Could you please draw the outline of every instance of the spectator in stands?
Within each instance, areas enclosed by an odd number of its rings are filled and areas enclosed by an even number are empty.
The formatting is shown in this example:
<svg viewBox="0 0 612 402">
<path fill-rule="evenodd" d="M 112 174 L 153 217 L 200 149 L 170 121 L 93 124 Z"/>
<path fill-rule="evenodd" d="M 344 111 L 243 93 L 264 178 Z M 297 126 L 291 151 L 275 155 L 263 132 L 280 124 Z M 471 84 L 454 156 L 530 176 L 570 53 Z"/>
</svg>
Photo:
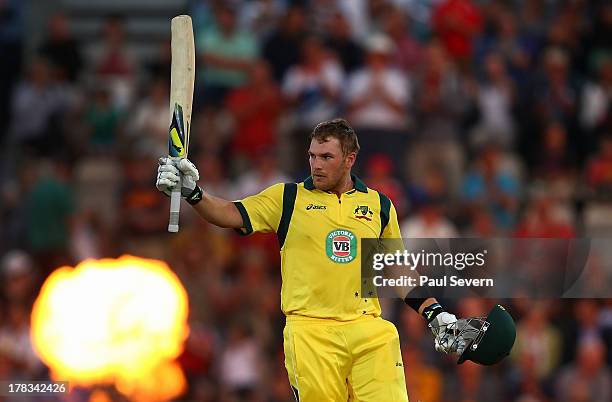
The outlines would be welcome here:
<svg viewBox="0 0 612 402">
<path fill-rule="evenodd" d="M 29 67 L 25 79 L 16 86 L 11 103 L 10 132 L 16 143 L 39 155 L 48 155 L 64 146 L 64 139 L 60 128 L 64 112 L 69 108 L 71 101 L 70 94 L 54 80 L 51 67 L 47 61 L 39 58 L 34 60 Z"/>
<path fill-rule="evenodd" d="M 536 91 L 536 111 L 541 121 L 545 121 L 556 120 L 560 121 L 565 125 L 571 125 L 575 120 L 578 104 L 577 93 L 570 79 L 569 60 L 566 52 L 559 48 L 549 48 L 544 52 L 543 63 L 543 68 L 544 74 L 543 79 Z"/>
<path fill-rule="evenodd" d="M 550 48 L 557 48 L 562 50 L 566 56 L 571 70 L 575 74 L 584 75 L 588 62 L 588 58 L 584 57 L 584 52 L 587 48 L 581 44 L 582 40 L 586 39 L 586 33 L 590 30 L 587 13 L 592 12 L 589 8 L 588 2 L 570 2 L 566 3 L 559 3 L 556 7 L 556 12 L 552 17 L 551 22 L 548 27 L 546 38 L 546 46 Z"/>
<path fill-rule="evenodd" d="M 391 156 L 396 166 L 401 166 L 404 159 L 403 151 L 407 140 L 407 112 L 410 102 L 410 82 L 404 74 L 390 64 L 390 57 L 394 49 L 394 44 L 387 36 L 380 34 L 369 37 L 366 43 L 366 63 L 363 68 L 353 73 L 349 78 L 345 95 L 349 119 L 359 132 L 359 139 L 361 147 L 360 158 L 365 161 L 373 154 L 379 152 L 385 153 Z"/>
<path fill-rule="evenodd" d="M 262 364 L 259 347 L 256 340 L 252 335 L 245 322 L 236 320 L 230 329 L 228 340 L 225 350 L 221 353 L 220 360 L 220 377 L 222 386 L 229 390 L 233 396 L 243 400 L 254 398 L 262 380 Z"/>
<path fill-rule="evenodd" d="M 552 121 L 545 126 L 540 146 L 533 150 L 533 154 L 531 158 L 534 165 L 533 173 L 535 177 L 543 179 L 549 183 L 559 179 L 571 180 L 575 172 L 576 162 L 572 152 L 570 151 L 567 129 L 559 121 Z"/>
<path fill-rule="evenodd" d="M 578 358 L 580 345 L 585 342 L 593 340 L 602 341 L 604 333 L 599 321 L 600 309 L 598 300 L 592 299 L 580 299 L 569 305 L 568 308 L 570 315 L 567 320 L 561 323 L 560 330 L 562 331 L 564 347 L 562 361 L 564 363 L 568 363 Z"/>
<path fill-rule="evenodd" d="M 542 381 L 537 372 L 537 365 L 539 357 L 528 351 L 524 351 L 519 354 L 513 353 L 517 356 L 515 366 L 511 368 L 506 381 L 506 396 L 507 400 L 519 402 L 541 402 L 548 401 L 548 391 L 545 386 L 546 381 Z"/>
<path fill-rule="evenodd" d="M 412 200 L 416 213 L 405 220 L 400 225 L 402 236 L 408 238 L 451 238 L 456 237 L 457 231 L 453 223 L 445 217 L 444 204 L 447 195 L 446 184 L 443 176 L 435 170 L 427 171 L 423 187 L 414 186 L 411 192 Z"/>
<path fill-rule="evenodd" d="M 477 101 L 479 120 L 472 133 L 471 144 L 494 141 L 510 150 L 514 144 L 515 131 L 513 114 L 513 107 L 515 99 L 515 91 L 513 83 L 508 74 L 501 56 L 495 53 L 490 53 L 484 59 L 484 80 L 478 87 Z"/>
<path fill-rule="evenodd" d="M 448 402 L 496 401 L 501 401 L 501 389 L 499 380 L 485 367 L 469 361 L 467 361 L 457 368 L 456 374 L 446 379 L 443 388 L 443 401 Z"/>
<path fill-rule="evenodd" d="M 302 43 L 307 35 L 306 22 L 306 10 L 301 6 L 294 4 L 287 9 L 285 14 L 280 20 L 279 27 L 264 41 L 262 54 L 267 61 L 271 64 L 273 71 L 273 75 L 278 84 L 282 81 L 289 69 L 300 61 L 300 49 L 302 49 Z"/>
<path fill-rule="evenodd" d="M 278 168 L 276 152 L 274 148 L 259 147 L 255 149 L 252 168 L 246 171 L 237 178 L 234 196 L 235 199 L 241 199 L 248 195 L 258 193 L 264 189 L 276 183 L 289 181 L 289 178 Z"/>
<path fill-rule="evenodd" d="M 340 11 L 340 7 L 337 0 L 311 0 L 309 6 L 308 14 L 309 30 L 312 34 L 320 37 L 324 36 L 327 31 L 327 27 L 335 20 L 337 15 Z"/>
<path fill-rule="evenodd" d="M 197 51 L 200 56 L 199 60 L 204 67 L 200 70 L 199 79 L 204 80 L 198 86 L 198 93 L 205 105 L 221 106 L 229 90 L 245 84 L 248 78 L 248 73 L 257 57 L 259 51 L 256 39 L 252 34 L 238 25 L 235 6 L 227 2 L 218 2 L 216 10 L 216 23 L 214 27 L 203 32 L 197 39 Z"/>
<path fill-rule="evenodd" d="M 499 230 L 489 210 L 475 209 L 470 212 L 469 216 L 465 217 L 467 220 L 467 226 L 462 233 L 462 237 L 474 237 L 493 238 L 499 235 Z"/>
<path fill-rule="evenodd" d="M 261 148 L 275 147 L 277 143 L 276 136 L 278 120 L 282 106 L 282 102 L 280 90 L 273 80 L 270 67 L 264 60 L 255 62 L 250 72 L 248 84 L 231 91 L 226 100 L 227 108 L 234 120 L 235 128 L 231 142 L 231 153 L 233 160 L 246 159 L 251 162 L 257 157 L 256 152 Z"/>
<path fill-rule="evenodd" d="M 88 133 L 88 151 L 96 153 L 111 153 L 118 142 L 123 115 L 123 110 L 118 107 L 112 100 L 112 93 L 103 83 L 99 83 L 93 88 L 91 102 L 85 111 L 84 118 Z"/>
<path fill-rule="evenodd" d="M 518 224 L 514 236 L 528 238 L 570 238 L 575 237 L 575 231 L 569 206 L 565 205 L 560 201 L 556 199 L 545 189 L 536 190 L 526 207 L 524 216 Z"/>
<path fill-rule="evenodd" d="M 208 192 L 213 195 L 227 199 L 232 199 L 234 195 L 232 184 L 226 175 L 229 173 L 224 167 L 223 162 L 219 156 L 214 153 L 208 152 L 203 152 L 198 154 L 198 156 L 194 161 L 198 166 L 202 166 L 200 175 L 202 180 L 207 183 Z"/>
<path fill-rule="evenodd" d="M 612 399 L 612 374 L 609 369 L 605 364 L 605 360 L 606 352 L 605 347 L 601 340 L 597 338 L 585 339 L 579 343 L 578 350 L 577 361 L 564 367 L 561 371 L 558 378 L 556 386 L 555 400 L 561 402 L 577 402 L 581 401 L 598 402 L 605 402 Z"/>
<path fill-rule="evenodd" d="M 21 250 L 11 250 L 2 256 L 0 263 L 0 275 L 2 286 L 0 290 L 0 301 L 5 301 L 9 304 L 17 304 L 25 307 L 30 308 L 33 302 L 38 278 L 38 273 L 33 260 L 30 255 Z"/>
<path fill-rule="evenodd" d="M 598 66 L 596 79 L 588 83 L 584 86 L 581 98 L 580 113 L 580 118 L 581 126 L 584 132 L 579 142 L 582 151 L 588 154 L 592 153 L 596 148 L 596 134 L 605 130 L 606 126 L 610 127 L 612 120 L 612 54 L 601 58 Z"/>
<path fill-rule="evenodd" d="M 168 152 L 168 112 L 169 96 L 168 92 L 169 84 L 167 80 L 160 77 L 151 82 L 148 88 L 148 96 L 141 102 L 137 105 L 129 122 L 132 125 L 126 134 L 135 145 L 153 156 L 162 155 Z M 116 131 L 118 127 L 116 127 L 112 130 Z"/>
<path fill-rule="evenodd" d="M 161 245 L 159 238 L 167 232 L 168 218 L 167 212 L 168 206 L 167 201 L 163 198 L 155 197 L 148 180 L 145 178 L 147 169 L 154 161 L 149 155 L 136 152 L 123 165 L 124 186 L 120 204 L 121 214 L 120 221 L 122 225 L 121 232 L 125 237 L 123 241 L 123 251 L 135 255 L 145 255 L 162 259 L 166 259 L 167 248 Z"/>
<path fill-rule="evenodd" d="M 248 31 L 254 33 L 259 41 L 269 35 L 274 27 L 277 26 L 285 11 L 286 5 L 284 1 L 272 0 L 254 0 L 244 3 L 242 3 L 240 9 L 239 24 Z"/>
<path fill-rule="evenodd" d="M 131 103 L 135 90 L 136 82 L 137 64 L 126 42 L 125 26 L 125 22 L 123 17 L 117 14 L 112 14 L 105 20 L 102 32 L 103 42 L 101 46 L 93 57 L 93 68 L 96 75 L 99 80 L 109 87 L 111 95 L 111 101 L 114 106 L 123 109 L 127 108 Z"/>
<path fill-rule="evenodd" d="M 340 93 L 344 78 L 344 73 L 341 66 L 332 56 L 319 38 L 310 35 L 303 43 L 301 53 L 301 63 L 289 69 L 283 81 L 283 92 L 289 105 L 293 106 L 298 127 L 310 130 L 316 123 L 332 117 L 337 113 Z"/>
<path fill-rule="evenodd" d="M 364 38 L 369 37 L 379 32 L 382 32 L 385 24 L 385 20 L 388 14 L 389 9 L 391 6 L 387 0 L 366 0 L 365 5 L 366 17 L 365 21 L 366 23 L 364 28 L 368 30 L 364 32 Z"/>
<path fill-rule="evenodd" d="M 390 38 L 384 35 L 376 35 L 369 38 L 366 44 L 367 58 L 365 67 L 351 75 L 347 87 L 347 105 L 349 117 L 353 125 L 363 129 L 384 130 L 401 130 L 406 128 L 406 121 L 405 117 L 410 99 L 410 84 L 405 75 L 390 64 L 390 57 L 394 50 L 394 45 Z M 360 132 L 360 140 L 363 140 L 363 132 Z M 401 148 L 394 147 L 390 149 L 396 150 Z M 364 144 L 363 149 L 369 148 Z"/>
<path fill-rule="evenodd" d="M 599 150 L 594 156 L 587 166 L 587 182 L 590 188 L 594 193 L 597 198 L 608 200 L 612 199 L 612 135 L 608 134 L 602 137 Z"/>
<path fill-rule="evenodd" d="M 527 84 L 526 81 L 531 73 L 530 69 L 534 64 L 534 60 L 540 45 L 538 37 L 527 32 L 519 30 L 517 18 L 509 9 L 501 9 L 493 22 L 494 26 L 494 32 L 488 35 L 485 33 L 479 45 L 479 51 L 484 56 L 493 52 L 497 53 L 502 59 L 509 76 L 520 86 Z"/>
<path fill-rule="evenodd" d="M 71 261 L 68 250 L 71 233 L 72 221 L 75 211 L 73 189 L 70 185 L 70 172 L 68 164 L 62 160 L 41 160 L 36 166 L 37 171 L 35 181 L 28 193 L 23 196 L 23 201 L 26 206 L 27 226 L 27 249 L 32 252 L 38 266 L 47 274 L 52 270 L 63 265 L 69 265 Z"/>
<path fill-rule="evenodd" d="M 18 304 L 8 304 L 6 314 L 6 320 L 0 328 L 0 360 L 6 358 L 12 368 L 12 378 L 22 380 L 35 380 L 43 375 L 45 368 L 40 360 L 34 351 L 30 335 L 30 324 L 29 307 Z"/>
<path fill-rule="evenodd" d="M 481 12 L 475 4 L 470 0 L 446 0 L 436 8 L 432 17 L 432 22 L 436 35 L 439 37 L 452 58 L 465 66 L 468 62 L 468 58 L 472 56 L 473 47 L 472 43 L 474 38 L 479 34 L 482 29 L 483 23 Z"/>
<path fill-rule="evenodd" d="M 541 381 L 546 379 L 553 374 L 559 363 L 561 358 L 561 336 L 559 332 L 549 321 L 549 308 L 545 302 L 533 302 L 526 315 L 517 326 L 517 338 L 512 353 L 515 360 L 521 360 L 530 358 L 534 366 L 534 373 L 537 379 Z"/>
<path fill-rule="evenodd" d="M 410 34 L 410 29 L 408 17 L 402 9 L 392 7 L 388 9 L 385 19 L 384 31 L 393 42 L 395 51 L 391 55 L 392 64 L 399 68 L 410 76 L 416 73 L 423 60 L 424 52 L 422 45 Z"/>
<path fill-rule="evenodd" d="M 74 83 L 82 71 L 83 63 L 83 59 L 80 51 L 79 44 L 69 29 L 67 17 L 64 13 L 60 12 L 51 17 L 48 24 L 48 29 L 47 36 L 40 48 L 40 54 L 44 57 L 57 69 L 57 73 L 61 75 L 64 80 Z"/>
<path fill-rule="evenodd" d="M 425 48 L 425 58 L 419 73 L 414 79 L 415 87 L 414 93 L 415 105 L 415 141 L 411 144 L 408 160 L 411 181 L 418 183 L 422 181 L 422 174 L 434 165 L 441 166 L 449 185 L 453 192 L 457 192 L 459 187 L 465 158 L 459 140 L 461 122 L 472 100 L 467 91 L 465 82 L 461 79 L 453 62 L 440 42 L 433 40 Z"/>
<path fill-rule="evenodd" d="M 333 52 L 340 61 L 344 69 L 348 74 L 363 66 L 364 51 L 360 43 L 353 39 L 351 28 L 347 19 L 340 11 L 336 11 L 327 23 L 325 31 L 325 45 Z"/>
<path fill-rule="evenodd" d="M 491 144 L 484 147 L 479 153 L 472 169 L 467 173 L 462 186 L 463 197 L 469 209 L 485 208 L 489 210 L 493 216 L 498 227 L 505 230 L 511 229 L 515 222 L 520 188 L 517 179 L 502 164 L 502 153 L 497 145 Z"/>
<path fill-rule="evenodd" d="M 396 178 L 395 167 L 391 158 L 386 154 L 374 154 L 368 159 L 365 171 L 365 182 L 370 183 L 372 188 L 387 195 L 395 207 L 399 219 L 403 218 L 406 212 L 407 206 L 407 202 L 402 183 Z"/>
</svg>

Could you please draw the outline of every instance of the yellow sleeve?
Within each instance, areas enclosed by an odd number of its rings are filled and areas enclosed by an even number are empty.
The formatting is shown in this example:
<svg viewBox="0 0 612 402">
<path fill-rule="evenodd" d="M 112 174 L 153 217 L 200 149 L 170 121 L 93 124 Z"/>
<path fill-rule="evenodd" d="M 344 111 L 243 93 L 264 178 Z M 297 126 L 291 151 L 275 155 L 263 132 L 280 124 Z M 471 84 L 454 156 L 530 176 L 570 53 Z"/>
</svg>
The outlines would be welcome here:
<svg viewBox="0 0 612 402">
<path fill-rule="evenodd" d="M 387 238 L 385 239 L 393 238 L 397 239 L 402 237 L 398 221 L 397 213 L 395 207 L 391 201 L 389 211 L 389 220 L 381 235 L 381 238 Z"/>
<path fill-rule="evenodd" d="M 392 254 L 398 251 L 403 252 L 405 249 L 398 221 L 396 210 L 392 202 L 389 201 L 389 219 L 380 236 L 382 248 L 379 251 Z"/>
<path fill-rule="evenodd" d="M 239 234 L 248 235 L 255 232 L 276 232 L 282 215 L 282 203 L 284 184 L 278 183 L 267 188 L 258 194 L 247 197 L 239 201 L 234 202 L 242 217 L 243 221 L 243 227 L 239 230 Z"/>
</svg>

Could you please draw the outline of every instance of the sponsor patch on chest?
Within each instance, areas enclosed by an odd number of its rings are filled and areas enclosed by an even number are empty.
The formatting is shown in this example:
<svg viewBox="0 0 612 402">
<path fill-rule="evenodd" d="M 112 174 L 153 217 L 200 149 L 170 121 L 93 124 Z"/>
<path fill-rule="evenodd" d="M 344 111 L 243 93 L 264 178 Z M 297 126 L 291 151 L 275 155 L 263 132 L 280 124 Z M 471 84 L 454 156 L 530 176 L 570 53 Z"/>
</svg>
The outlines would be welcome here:
<svg viewBox="0 0 612 402">
<path fill-rule="evenodd" d="M 326 238 L 326 254 L 331 260 L 337 263 L 348 263 L 354 260 L 357 254 L 357 238 L 351 231 L 343 229 L 336 229 L 329 233 Z"/>
</svg>

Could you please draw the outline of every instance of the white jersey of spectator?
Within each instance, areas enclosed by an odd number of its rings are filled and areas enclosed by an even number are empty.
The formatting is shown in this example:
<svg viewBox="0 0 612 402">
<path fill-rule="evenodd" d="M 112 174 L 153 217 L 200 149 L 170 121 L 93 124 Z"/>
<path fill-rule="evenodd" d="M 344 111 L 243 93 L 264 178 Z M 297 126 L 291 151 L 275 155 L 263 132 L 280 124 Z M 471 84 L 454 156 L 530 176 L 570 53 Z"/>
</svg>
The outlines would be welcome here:
<svg viewBox="0 0 612 402">
<path fill-rule="evenodd" d="M 511 95 L 501 87 L 492 85 L 483 85 L 479 87 L 478 101 L 478 105 L 481 117 L 476 135 L 475 142 L 493 140 L 506 146 L 512 145 L 514 138 L 514 125 L 511 113 L 512 103 Z"/>
<path fill-rule="evenodd" d="M 168 143 L 168 101 L 167 87 L 165 81 L 160 81 L 152 84 L 150 91 L 150 95 L 142 102 L 137 104 L 134 115 L 130 132 L 138 143 L 151 155 L 163 155 L 167 153 Z"/>
<path fill-rule="evenodd" d="M 608 110 L 609 105 L 612 100 L 612 91 L 608 90 L 599 83 L 589 83 L 585 85 L 583 92 L 580 119 L 582 127 L 586 129 L 592 129 L 605 120 Z"/>
<path fill-rule="evenodd" d="M 350 122 L 355 126 L 360 127 L 394 129 L 402 129 L 406 123 L 406 112 L 396 110 L 381 99 L 377 94 L 373 94 L 372 88 L 377 85 L 395 102 L 402 104 L 407 107 L 410 99 L 409 80 L 398 70 L 389 67 L 375 75 L 371 70 L 365 68 L 356 72 L 350 77 L 347 90 L 347 100 L 349 104 L 365 97 L 365 102 L 351 112 Z"/>
<path fill-rule="evenodd" d="M 256 388 L 260 381 L 260 374 L 261 374 L 259 353 L 260 347 L 253 338 L 247 338 L 229 345 L 227 349 L 223 352 L 220 359 L 221 371 L 221 382 L 230 389 L 235 390 L 243 388 L 249 389 Z"/>
<path fill-rule="evenodd" d="M 327 97 L 325 93 L 325 89 L 337 93 L 340 91 L 344 78 L 344 74 L 340 65 L 334 59 L 327 59 L 322 64 L 320 70 L 316 73 L 307 70 L 298 66 L 292 67 L 287 73 L 284 79 L 282 90 L 285 96 L 298 99 L 297 111 L 298 115 L 298 124 L 304 126 L 313 126 L 321 121 L 329 119 L 335 116 L 337 108 L 336 102 Z"/>
<path fill-rule="evenodd" d="M 249 195 L 256 194 L 268 187 L 274 184 L 287 182 L 291 181 L 288 176 L 277 170 L 265 176 L 256 171 L 248 171 L 238 178 L 233 195 L 233 199 L 241 199 Z"/>
<path fill-rule="evenodd" d="M 419 214 L 408 218 L 400 224 L 400 230 L 404 238 L 452 238 L 457 237 L 458 233 L 453 223 L 446 218 L 442 216 L 435 222 L 432 224 L 428 224 Z"/>
</svg>

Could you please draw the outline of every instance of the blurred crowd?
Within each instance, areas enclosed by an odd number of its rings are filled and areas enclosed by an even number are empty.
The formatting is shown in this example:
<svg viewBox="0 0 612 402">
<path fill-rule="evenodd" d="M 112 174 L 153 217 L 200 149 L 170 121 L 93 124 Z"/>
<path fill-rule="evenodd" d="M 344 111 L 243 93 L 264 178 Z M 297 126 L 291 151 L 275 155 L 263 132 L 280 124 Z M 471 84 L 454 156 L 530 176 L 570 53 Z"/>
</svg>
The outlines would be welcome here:
<svg viewBox="0 0 612 402">
<path fill-rule="evenodd" d="M 404 237 L 609 237 L 612 233 L 612 3 L 607 1 L 563 0 L 195 0 L 186 2 L 184 11 L 193 16 L 197 53 L 196 85 L 189 155 L 199 169 L 205 192 L 236 200 L 276 183 L 307 178 L 307 134 L 318 121 L 344 115 L 358 132 L 361 149 L 355 171 L 371 187 L 386 193 L 396 205 Z M 54 268 L 89 258 L 130 254 L 167 260 L 189 291 L 191 333 L 180 361 L 190 383 L 185 400 L 286 402 L 292 398 L 283 363 L 278 244 L 273 236 L 259 235 L 244 238 L 201 222 L 189 208 L 183 207 L 179 234 L 167 234 L 169 200 L 155 189 L 157 158 L 167 153 L 170 40 L 160 41 L 155 57 L 141 57 L 128 46 L 127 15 L 106 15 L 95 44 L 85 49 L 71 30 L 71 16 L 59 10 L 50 16 L 33 54 L 24 54 L 24 5 L 18 0 L 0 1 L 0 257 L 0 379 L 42 378 L 47 370 L 33 353 L 29 338 L 29 311 L 41 283 Z M 437 354 L 423 319 L 399 303 L 387 303 L 385 314 L 400 330 L 409 397 L 412 401 L 435 402 L 607 402 L 612 400 L 612 300 L 539 300 L 516 299 L 504 301 L 518 322 L 518 339 L 511 357 L 492 369 L 465 362 L 461 367 Z M 447 303 L 460 316 L 482 315 L 496 300 L 467 299 Z M 600 256 L 609 266 L 611 255 Z"/>
</svg>

